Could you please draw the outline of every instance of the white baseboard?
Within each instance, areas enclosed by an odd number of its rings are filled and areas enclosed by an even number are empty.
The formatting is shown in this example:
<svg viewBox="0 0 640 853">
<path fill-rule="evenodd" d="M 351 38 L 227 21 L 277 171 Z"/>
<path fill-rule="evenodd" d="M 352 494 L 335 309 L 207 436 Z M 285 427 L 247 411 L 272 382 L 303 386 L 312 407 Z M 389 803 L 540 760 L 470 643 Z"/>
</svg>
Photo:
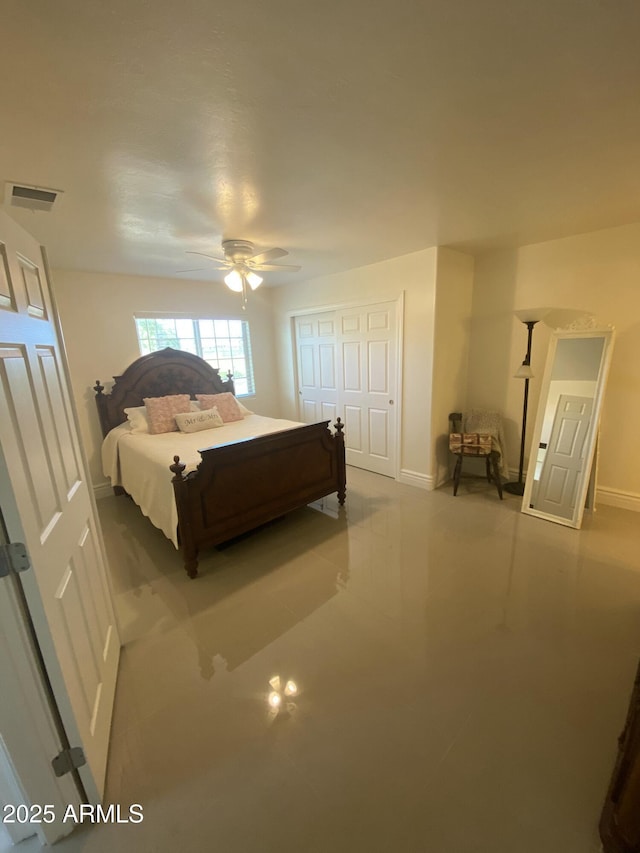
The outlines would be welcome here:
<svg viewBox="0 0 640 853">
<path fill-rule="evenodd" d="M 398 481 L 404 484 L 431 491 L 435 488 L 434 483 L 434 479 L 432 476 L 406 469 L 402 469 L 399 474 Z"/>
<path fill-rule="evenodd" d="M 452 471 L 445 469 L 440 469 L 440 472 L 438 478 L 430 478 L 434 481 L 432 488 L 437 489 L 451 482 L 452 478 Z"/>
<path fill-rule="evenodd" d="M 626 492 L 607 487 L 596 486 L 596 499 L 595 504 L 597 509 L 598 503 L 632 511 L 640 512 L 640 494 L 630 492 Z M 511 479 L 516 482 L 518 475 L 518 470 L 511 470 Z"/>
<path fill-rule="evenodd" d="M 596 490 L 596 508 L 599 503 L 633 511 L 640 512 L 640 494 L 625 492 L 605 487 L 598 486 Z"/>
<path fill-rule="evenodd" d="M 93 486 L 93 489 L 96 500 L 109 496 L 113 495 L 113 490 L 111 484 L 108 482 L 104 482 Z"/>
</svg>

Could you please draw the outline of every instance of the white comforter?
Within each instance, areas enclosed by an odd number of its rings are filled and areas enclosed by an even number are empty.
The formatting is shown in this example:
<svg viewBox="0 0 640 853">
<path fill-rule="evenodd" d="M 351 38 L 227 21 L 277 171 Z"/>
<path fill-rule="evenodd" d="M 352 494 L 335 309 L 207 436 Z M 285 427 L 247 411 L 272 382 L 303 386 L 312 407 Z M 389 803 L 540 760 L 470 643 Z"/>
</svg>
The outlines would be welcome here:
<svg viewBox="0 0 640 853">
<path fill-rule="evenodd" d="M 122 424 L 110 431 L 102 444 L 102 461 L 104 475 L 111 479 L 111 484 L 122 486 L 139 506 L 144 515 L 170 539 L 177 549 L 177 512 L 171 479 L 173 475 L 169 469 L 175 455 L 180 455 L 180 461 L 186 465 L 185 473 L 195 469 L 201 460 L 199 450 L 297 427 L 303 424 L 281 419 L 275 419 L 253 414 L 247 416 L 241 421 L 229 423 L 219 428 L 189 434 L 174 432 L 157 435 L 131 433 L 128 423 Z"/>
</svg>

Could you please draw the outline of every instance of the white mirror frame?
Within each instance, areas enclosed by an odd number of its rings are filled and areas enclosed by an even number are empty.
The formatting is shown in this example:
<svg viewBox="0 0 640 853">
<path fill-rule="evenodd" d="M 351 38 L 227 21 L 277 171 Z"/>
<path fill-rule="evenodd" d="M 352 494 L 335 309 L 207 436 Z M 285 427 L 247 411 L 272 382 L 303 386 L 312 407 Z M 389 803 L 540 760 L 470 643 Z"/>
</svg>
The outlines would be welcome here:
<svg viewBox="0 0 640 853">
<path fill-rule="evenodd" d="M 560 330 L 554 331 L 550 343 L 542 383 L 531 446 L 521 512 L 574 528 L 580 528 L 582 521 L 593 464 L 603 399 L 611 360 L 615 333 L 613 327 L 602 329 L 595 329 L 568 331 Z M 530 506 L 539 447 L 542 433 L 554 362 L 559 341 L 566 339 L 587 339 L 589 338 L 604 338 L 604 345 L 598 374 L 592 414 L 585 439 L 584 465 L 581 471 L 573 514 L 570 518 L 541 511 Z"/>
</svg>

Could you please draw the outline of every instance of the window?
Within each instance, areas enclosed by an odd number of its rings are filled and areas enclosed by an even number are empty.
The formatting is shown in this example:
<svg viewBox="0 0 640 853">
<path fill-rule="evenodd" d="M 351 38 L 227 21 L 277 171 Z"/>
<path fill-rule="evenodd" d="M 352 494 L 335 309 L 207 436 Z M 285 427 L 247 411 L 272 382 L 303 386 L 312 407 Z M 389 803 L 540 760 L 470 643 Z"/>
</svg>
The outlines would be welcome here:
<svg viewBox="0 0 640 853">
<path fill-rule="evenodd" d="M 214 367 L 219 368 L 221 377 L 226 378 L 227 372 L 232 372 L 237 396 L 243 396 L 255 393 L 248 322 L 244 320 L 224 319 L 215 319 L 136 317 L 135 322 L 141 353 L 144 355 L 166 347 L 170 347 L 197 354 Z"/>
</svg>

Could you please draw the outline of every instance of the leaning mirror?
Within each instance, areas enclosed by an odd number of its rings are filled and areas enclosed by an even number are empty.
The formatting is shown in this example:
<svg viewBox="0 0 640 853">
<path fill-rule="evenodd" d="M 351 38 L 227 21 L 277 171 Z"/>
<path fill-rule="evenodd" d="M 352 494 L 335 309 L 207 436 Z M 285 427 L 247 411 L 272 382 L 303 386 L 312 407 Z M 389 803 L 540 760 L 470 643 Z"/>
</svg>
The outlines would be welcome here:
<svg viewBox="0 0 640 853">
<path fill-rule="evenodd" d="M 557 331 L 553 333 L 542 384 L 522 505 L 523 512 L 576 528 L 581 526 L 594 458 L 600 416 L 613 345 L 613 329 L 582 331 Z"/>
</svg>

